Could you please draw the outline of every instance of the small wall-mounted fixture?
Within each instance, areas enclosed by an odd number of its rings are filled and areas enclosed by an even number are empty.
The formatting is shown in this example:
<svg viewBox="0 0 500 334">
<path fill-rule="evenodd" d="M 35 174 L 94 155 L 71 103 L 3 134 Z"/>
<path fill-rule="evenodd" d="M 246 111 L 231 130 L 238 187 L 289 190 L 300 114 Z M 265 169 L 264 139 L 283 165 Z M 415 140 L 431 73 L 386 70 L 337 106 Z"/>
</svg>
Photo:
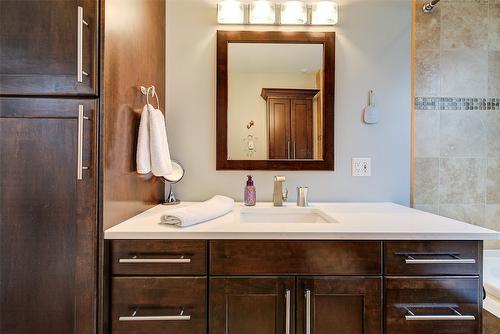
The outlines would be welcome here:
<svg viewBox="0 0 500 334">
<path fill-rule="evenodd" d="M 335 1 L 329 0 L 311 1 L 310 4 L 300 0 L 287 0 L 279 1 L 278 5 L 275 0 L 247 0 L 243 1 L 237 0 L 223 0 L 218 3 L 218 24 L 241 24 L 264 25 L 335 25 L 338 21 L 338 5 Z"/>
</svg>

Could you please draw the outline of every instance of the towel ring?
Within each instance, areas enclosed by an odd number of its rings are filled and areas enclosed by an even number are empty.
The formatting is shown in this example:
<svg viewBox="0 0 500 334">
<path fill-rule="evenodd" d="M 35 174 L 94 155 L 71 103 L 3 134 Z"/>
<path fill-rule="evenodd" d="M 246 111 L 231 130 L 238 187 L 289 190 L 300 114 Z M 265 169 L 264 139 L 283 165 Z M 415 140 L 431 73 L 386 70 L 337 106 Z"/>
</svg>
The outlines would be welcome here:
<svg viewBox="0 0 500 334">
<path fill-rule="evenodd" d="M 152 86 L 147 88 L 143 86 L 141 86 L 141 93 L 144 95 L 146 95 L 146 101 L 148 105 L 150 104 L 149 101 L 149 94 L 151 91 L 151 97 L 155 97 L 157 102 L 157 108 L 155 109 L 159 109 L 160 107 L 159 102 L 159 98 L 154 85 Z"/>
</svg>

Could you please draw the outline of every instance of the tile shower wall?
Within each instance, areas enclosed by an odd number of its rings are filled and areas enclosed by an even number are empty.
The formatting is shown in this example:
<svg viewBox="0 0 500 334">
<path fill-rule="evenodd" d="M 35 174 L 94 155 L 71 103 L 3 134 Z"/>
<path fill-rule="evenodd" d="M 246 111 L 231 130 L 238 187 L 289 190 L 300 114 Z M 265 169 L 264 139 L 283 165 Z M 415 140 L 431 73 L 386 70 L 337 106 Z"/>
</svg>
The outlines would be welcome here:
<svg viewBox="0 0 500 334">
<path fill-rule="evenodd" d="M 442 0 L 432 14 L 424 14 L 421 9 L 424 1 L 416 0 L 415 98 L 415 181 L 414 203 L 416 208 L 490 228 L 500 230 L 500 0 Z M 486 247 L 500 248 L 500 242 L 487 242 Z"/>
</svg>

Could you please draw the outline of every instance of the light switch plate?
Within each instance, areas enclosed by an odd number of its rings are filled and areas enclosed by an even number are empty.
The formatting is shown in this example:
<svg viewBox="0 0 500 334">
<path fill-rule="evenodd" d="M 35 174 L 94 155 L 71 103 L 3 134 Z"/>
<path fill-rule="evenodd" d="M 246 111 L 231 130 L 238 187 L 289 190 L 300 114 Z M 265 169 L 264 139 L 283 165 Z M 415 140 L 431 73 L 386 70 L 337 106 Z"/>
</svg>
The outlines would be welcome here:
<svg viewBox="0 0 500 334">
<path fill-rule="evenodd" d="M 371 158 L 352 158 L 352 176 L 371 176 Z"/>
</svg>

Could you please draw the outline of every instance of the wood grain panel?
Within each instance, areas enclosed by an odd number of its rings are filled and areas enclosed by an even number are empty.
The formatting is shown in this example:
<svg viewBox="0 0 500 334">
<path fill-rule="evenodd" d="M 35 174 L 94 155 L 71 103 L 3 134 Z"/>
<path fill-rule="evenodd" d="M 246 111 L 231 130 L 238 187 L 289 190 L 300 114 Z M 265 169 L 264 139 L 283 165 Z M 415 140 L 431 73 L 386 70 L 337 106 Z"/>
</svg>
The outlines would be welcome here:
<svg viewBox="0 0 500 334">
<path fill-rule="evenodd" d="M 207 241 L 201 240 L 112 240 L 111 245 L 112 275 L 199 275 L 207 273 Z M 188 263 L 177 263 L 161 264 L 157 263 L 149 264 L 129 264 L 119 263 L 119 259 L 129 259 L 134 257 L 142 259 L 155 259 L 162 258 L 172 259 L 183 258 L 192 260 Z"/>
<path fill-rule="evenodd" d="M 210 334 L 280 334 L 285 333 L 285 303 L 285 291 L 290 290 L 290 333 L 294 333 L 295 313 L 295 277 L 240 277 L 236 278 L 210 277 L 210 297 L 209 312 Z"/>
<path fill-rule="evenodd" d="M 147 334 L 165 333 L 186 334 L 206 334 L 207 319 L 207 277 L 116 277 L 112 281 L 111 330 L 111 334 L 124 333 Z M 185 315 L 189 315 L 191 320 L 141 321 L 120 321 L 119 318 L 124 316 L 129 317 L 136 311 L 136 316 L 167 316 L 178 315 L 182 309 Z"/>
<path fill-rule="evenodd" d="M 0 332 L 21 334 L 28 333 L 93 333 L 95 328 L 97 258 L 96 249 L 97 240 L 96 187 L 96 116 L 96 100 L 72 100 L 13 98 L 1 98 L 0 103 L 0 231 L 0 277 Z M 79 103 L 84 106 L 85 116 L 89 117 L 84 126 L 83 163 L 90 168 L 83 173 L 83 180 L 77 180 L 77 120 Z"/>
<path fill-rule="evenodd" d="M 159 95 L 162 111 L 165 105 L 165 1 L 161 0 L 148 1 L 136 0 L 106 0 L 103 8 L 104 26 L 102 58 L 103 74 L 101 89 L 103 112 L 102 138 L 103 162 L 103 224 L 106 229 L 159 203 L 163 195 L 164 184 L 151 175 L 140 176 L 136 172 L 136 145 L 140 115 L 146 99 L 140 92 L 140 86 L 155 86 Z"/>
<path fill-rule="evenodd" d="M 282 240 L 278 241 L 268 240 L 211 240 L 210 245 L 210 274 L 215 275 L 278 275 L 282 274 L 291 275 L 311 275 L 315 274 L 322 275 L 380 275 L 382 270 L 381 265 L 381 242 L 375 241 L 294 241 Z"/>
<path fill-rule="evenodd" d="M 384 271 L 386 275 L 479 275 L 481 271 L 482 259 L 482 241 L 386 241 L 384 244 Z M 440 259 L 449 260 L 453 258 L 445 254 L 452 254 L 464 259 L 472 259 L 476 262 L 472 264 L 413 264 L 405 263 L 406 253 L 417 259 Z"/>
</svg>

